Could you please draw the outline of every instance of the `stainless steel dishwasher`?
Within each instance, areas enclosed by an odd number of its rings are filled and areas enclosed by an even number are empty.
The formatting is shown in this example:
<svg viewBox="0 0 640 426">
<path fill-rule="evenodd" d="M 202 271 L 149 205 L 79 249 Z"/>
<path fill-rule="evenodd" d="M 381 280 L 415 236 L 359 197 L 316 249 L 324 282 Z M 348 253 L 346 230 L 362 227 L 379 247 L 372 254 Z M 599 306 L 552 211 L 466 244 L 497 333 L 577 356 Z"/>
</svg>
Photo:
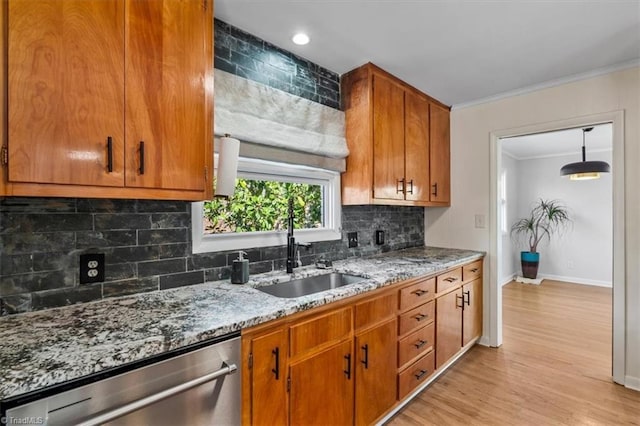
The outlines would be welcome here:
<svg viewBox="0 0 640 426">
<path fill-rule="evenodd" d="M 190 425 L 239 425 L 241 421 L 241 387 L 240 373 L 237 367 L 240 363 L 240 338 L 237 334 L 223 340 L 218 339 L 136 363 L 126 367 L 79 380 L 75 384 L 66 384 L 11 400 L 3 401 L 3 413 L 5 424 L 88 425 Z"/>
</svg>

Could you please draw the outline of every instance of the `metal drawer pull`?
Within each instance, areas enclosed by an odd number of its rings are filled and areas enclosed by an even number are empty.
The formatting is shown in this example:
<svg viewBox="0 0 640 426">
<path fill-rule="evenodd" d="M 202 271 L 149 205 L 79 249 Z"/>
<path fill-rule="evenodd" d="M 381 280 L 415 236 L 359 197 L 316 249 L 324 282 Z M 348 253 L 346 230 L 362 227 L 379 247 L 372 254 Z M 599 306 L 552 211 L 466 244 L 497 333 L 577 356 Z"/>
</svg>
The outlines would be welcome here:
<svg viewBox="0 0 640 426">
<path fill-rule="evenodd" d="M 475 273 L 479 270 L 478 268 L 474 268 L 470 270 L 470 272 Z"/>
<path fill-rule="evenodd" d="M 368 344 L 366 344 L 360 348 L 364 351 L 364 360 L 361 361 L 361 362 L 364 366 L 365 369 L 368 369 Z"/>
<path fill-rule="evenodd" d="M 398 179 L 397 182 L 396 193 L 404 193 L 405 191 L 405 180 L 403 179 Z"/>
<path fill-rule="evenodd" d="M 426 370 L 419 370 L 421 371 L 417 374 L 414 374 L 416 380 L 420 380 L 424 375 L 428 373 L 428 371 Z"/>
<path fill-rule="evenodd" d="M 429 292 L 430 291 L 426 290 L 419 289 L 412 292 L 412 294 L 414 294 L 419 297 L 420 296 Z"/>
<path fill-rule="evenodd" d="M 272 350 L 272 353 L 275 357 L 275 368 L 271 371 L 273 372 L 275 376 L 275 380 L 279 380 L 279 368 L 280 364 L 279 351 L 279 347 L 276 347 L 276 348 Z"/>
<path fill-rule="evenodd" d="M 434 183 L 432 186 L 433 189 L 432 194 L 433 196 L 437 197 L 438 192 L 437 187 L 437 183 Z"/>
<path fill-rule="evenodd" d="M 350 380 L 351 376 L 351 354 L 348 354 L 344 356 L 344 358 L 347 362 L 347 369 L 343 371 L 346 376 L 346 378 Z"/>
<path fill-rule="evenodd" d="M 232 363 L 223 362 L 223 367 L 215 372 L 182 384 L 173 387 L 122 406 L 103 414 L 90 418 L 80 423 L 75 423 L 79 426 L 96 426 L 108 422 L 172 396 L 183 392 L 226 375 L 232 374 L 237 371 L 237 366 Z"/>
<path fill-rule="evenodd" d="M 446 281 L 450 283 L 457 281 L 458 279 L 454 277 L 450 277 L 443 280 Z"/>
<path fill-rule="evenodd" d="M 406 193 L 411 194 L 413 194 L 413 180 L 411 179 L 408 183 L 409 186 L 410 184 L 410 189 L 407 189 Z"/>
<path fill-rule="evenodd" d="M 420 349 L 422 347 L 426 344 L 428 343 L 428 341 L 422 340 L 420 339 L 417 344 L 416 342 L 414 345 L 416 349 Z"/>
<path fill-rule="evenodd" d="M 140 141 L 139 146 L 139 158 L 140 162 L 139 167 L 139 172 L 142 176 L 145 172 L 145 158 L 144 141 Z"/>
<path fill-rule="evenodd" d="M 425 314 L 420 314 L 414 317 L 418 322 L 419 322 L 425 319 L 426 318 L 430 317 L 429 316 Z"/>
<path fill-rule="evenodd" d="M 470 291 L 466 291 L 464 292 L 463 293 L 463 303 L 467 303 L 465 304 L 470 305 Z M 466 301 L 465 298 L 465 294 L 466 296 Z"/>
<path fill-rule="evenodd" d="M 107 136 L 107 157 L 108 155 L 107 162 L 107 172 L 109 173 L 113 172 L 113 140 L 111 136 Z"/>
</svg>

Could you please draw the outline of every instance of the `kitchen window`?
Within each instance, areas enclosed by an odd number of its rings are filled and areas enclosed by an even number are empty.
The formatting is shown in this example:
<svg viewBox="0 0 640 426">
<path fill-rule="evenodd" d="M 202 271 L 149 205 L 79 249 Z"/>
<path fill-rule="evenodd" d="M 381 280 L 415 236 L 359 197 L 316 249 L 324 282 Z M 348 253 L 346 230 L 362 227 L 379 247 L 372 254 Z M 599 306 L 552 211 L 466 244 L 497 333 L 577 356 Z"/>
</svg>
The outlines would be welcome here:
<svg viewBox="0 0 640 426">
<path fill-rule="evenodd" d="M 312 242 L 341 239 L 340 175 L 338 172 L 298 165 L 245 158 L 240 158 L 238 165 L 238 177 L 234 196 L 227 200 L 219 199 L 192 204 L 192 222 L 193 252 L 198 253 L 245 249 L 270 246 L 287 245 L 287 234 L 288 198 L 292 197 L 294 202 L 294 228 L 297 242 Z"/>
</svg>

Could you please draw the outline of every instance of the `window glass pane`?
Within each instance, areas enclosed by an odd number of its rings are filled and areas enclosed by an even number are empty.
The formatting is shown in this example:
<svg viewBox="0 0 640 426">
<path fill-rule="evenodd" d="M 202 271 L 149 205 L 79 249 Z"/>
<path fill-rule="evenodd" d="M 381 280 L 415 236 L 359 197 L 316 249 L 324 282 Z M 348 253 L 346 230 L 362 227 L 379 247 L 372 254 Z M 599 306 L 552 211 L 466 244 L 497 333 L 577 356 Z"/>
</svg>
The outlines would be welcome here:
<svg viewBox="0 0 640 426">
<path fill-rule="evenodd" d="M 287 230 L 288 198 L 294 198 L 294 229 L 309 229 L 320 228 L 324 227 L 323 208 L 323 195 L 324 189 L 322 185 L 246 178 L 239 178 L 236 182 L 236 188 L 233 197 L 228 200 L 220 199 L 204 202 L 204 233 L 213 234 L 268 231 Z"/>
</svg>

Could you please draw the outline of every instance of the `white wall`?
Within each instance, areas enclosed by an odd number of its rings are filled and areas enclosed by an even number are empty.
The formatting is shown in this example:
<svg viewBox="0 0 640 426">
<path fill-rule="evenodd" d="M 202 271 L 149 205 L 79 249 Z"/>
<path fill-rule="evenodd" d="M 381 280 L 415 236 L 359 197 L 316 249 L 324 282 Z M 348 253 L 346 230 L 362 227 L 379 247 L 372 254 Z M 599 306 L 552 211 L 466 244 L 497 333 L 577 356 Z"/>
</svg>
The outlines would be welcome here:
<svg viewBox="0 0 640 426">
<path fill-rule="evenodd" d="M 506 197 L 507 201 L 506 208 L 506 216 L 507 232 L 502 234 L 502 254 L 500 266 L 501 268 L 500 275 L 500 284 L 504 285 L 512 280 L 515 275 L 520 273 L 519 253 L 520 249 L 514 245 L 509 232 L 511 226 L 519 216 L 518 208 L 519 204 L 518 190 L 520 179 L 518 171 L 518 160 L 508 155 L 503 152 L 502 159 L 502 168 L 506 173 Z"/>
<path fill-rule="evenodd" d="M 425 220 L 425 240 L 428 245 L 466 248 L 487 251 L 487 265 L 495 262 L 496 253 L 490 252 L 490 239 L 489 228 L 479 229 L 474 227 L 474 214 L 483 214 L 489 217 L 490 207 L 490 142 L 491 132 L 624 110 L 624 171 L 625 193 L 624 227 L 626 231 L 626 269 L 624 273 L 625 299 L 625 326 L 623 331 L 626 339 L 625 375 L 627 384 L 640 388 L 640 260 L 640 152 L 640 66 L 584 80 L 574 82 L 462 109 L 453 109 L 451 116 L 451 165 L 452 193 L 451 208 L 426 209 Z M 489 306 L 490 299 L 486 296 L 485 303 Z M 489 322 L 485 315 L 485 325 Z"/>
<path fill-rule="evenodd" d="M 567 163 L 579 161 L 579 155 L 552 157 L 517 161 L 518 187 L 517 210 L 518 217 L 528 217 L 532 203 L 541 198 L 560 200 L 569 209 L 573 224 L 561 234 L 553 237 L 550 241 L 546 239 L 539 245 L 538 250 L 541 254 L 538 276 L 580 283 L 607 286 L 612 285 L 612 231 L 612 175 L 605 173 L 598 180 L 574 181 L 559 175 L 560 168 Z M 612 152 L 587 153 L 586 157 L 590 160 L 600 160 L 612 163 Z M 516 250 L 527 250 L 525 246 L 518 246 Z"/>
</svg>

